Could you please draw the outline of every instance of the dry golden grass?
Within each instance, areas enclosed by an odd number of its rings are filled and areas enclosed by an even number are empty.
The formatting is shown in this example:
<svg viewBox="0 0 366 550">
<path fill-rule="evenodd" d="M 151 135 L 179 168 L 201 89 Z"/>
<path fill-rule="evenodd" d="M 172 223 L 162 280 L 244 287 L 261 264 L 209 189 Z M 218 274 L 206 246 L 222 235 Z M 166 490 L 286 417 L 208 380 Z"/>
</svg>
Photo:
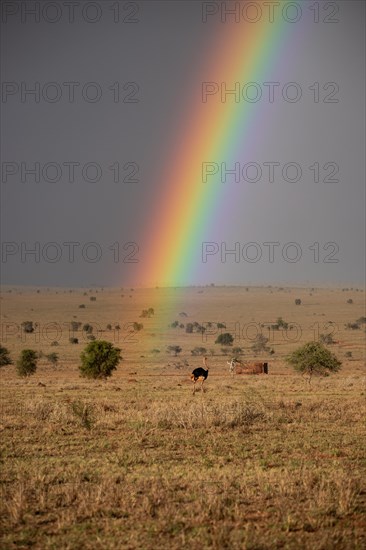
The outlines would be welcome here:
<svg viewBox="0 0 366 550">
<path fill-rule="evenodd" d="M 195 288 L 185 292 L 171 320 L 233 323 L 274 322 L 278 316 L 301 325 L 305 336 L 297 343 L 288 343 L 276 331 L 269 376 L 231 376 L 212 336 L 206 343 L 199 334 L 186 334 L 183 329 L 166 329 L 163 336 L 158 333 L 160 309 L 164 303 L 164 289 L 90 292 L 98 301 L 92 302 L 80 292 L 14 291 L 2 295 L 2 322 L 19 324 L 23 321 L 69 323 L 75 314 L 78 321 L 99 323 L 104 331 L 107 324 L 141 321 L 145 325 L 136 343 L 120 342 L 124 360 L 108 382 L 82 380 L 78 373 L 78 358 L 85 342 L 73 346 L 63 334 L 58 347 L 51 347 L 46 337 L 35 343 L 35 336 L 9 335 L 4 343 L 15 357 L 25 347 L 60 354 L 60 366 L 53 368 L 42 360 L 36 374 L 27 381 L 16 378 L 14 366 L 2 367 L 1 434 L 1 508 L 2 548 L 159 549 L 268 549 L 277 548 L 323 550 L 364 548 L 366 544 L 365 381 L 362 353 L 364 330 L 350 331 L 343 326 L 362 316 L 364 293 L 321 290 L 301 290 L 207 288 L 202 295 Z M 345 362 L 341 373 L 307 384 L 284 364 L 284 354 L 311 337 L 311 323 L 335 321 L 340 330 L 333 336 L 339 343 L 329 347 Z M 190 355 L 190 350 L 200 345 L 217 350 L 210 360 L 211 367 L 205 393 L 193 395 L 188 373 L 202 361 Z M 183 347 L 182 357 L 174 359 L 164 353 L 167 344 L 179 344 Z M 138 319 L 142 308 L 154 307 L 157 313 L 153 319 Z M 250 341 L 235 341 L 250 355 Z M 354 351 L 352 361 L 343 357 L 348 350 Z M 151 352 L 153 346 L 162 350 L 156 358 Z M 175 364 L 186 360 L 190 364 L 177 369 Z M 298 296 L 304 301 L 300 307 L 293 304 Z M 178 312 L 185 311 L 190 317 L 179 319 Z M 114 340 L 108 330 L 101 337 Z M 78 309 L 79 303 L 86 303 L 86 309 Z M 354 304 L 345 303 L 350 296 Z"/>
</svg>

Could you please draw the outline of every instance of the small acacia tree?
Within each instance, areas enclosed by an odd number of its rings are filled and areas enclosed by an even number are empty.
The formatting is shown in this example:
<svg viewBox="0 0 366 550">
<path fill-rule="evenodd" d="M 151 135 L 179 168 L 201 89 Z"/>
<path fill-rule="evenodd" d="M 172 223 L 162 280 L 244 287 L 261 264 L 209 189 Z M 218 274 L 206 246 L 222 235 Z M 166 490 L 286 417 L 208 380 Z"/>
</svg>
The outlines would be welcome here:
<svg viewBox="0 0 366 550">
<path fill-rule="evenodd" d="M 204 347 L 196 347 L 190 351 L 193 356 L 206 355 L 207 353 L 207 349 Z"/>
<path fill-rule="evenodd" d="M 167 352 L 177 357 L 180 352 L 181 354 L 182 348 L 178 345 L 171 345 L 167 346 Z"/>
<path fill-rule="evenodd" d="M 234 339 L 232 335 L 229 333 L 222 333 L 216 338 L 215 343 L 220 344 L 225 346 L 229 345 L 229 346 L 233 344 Z"/>
<path fill-rule="evenodd" d="M 268 338 L 261 334 L 257 334 L 257 335 L 251 347 L 255 354 L 264 352 L 269 351 L 269 346 L 268 348 L 267 344 L 269 340 Z"/>
<path fill-rule="evenodd" d="M 59 357 L 57 353 L 55 352 L 53 352 L 47 355 L 46 356 L 47 361 L 53 366 L 55 367 L 58 365 L 58 361 Z"/>
<path fill-rule="evenodd" d="M 18 376 L 25 377 L 33 375 L 36 371 L 37 367 L 37 361 L 38 357 L 36 351 L 29 349 L 22 350 L 20 358 L 17 361 L 16 365 Z"/>
<path fill-rule="evenodd" d="M 0 367 L 12 364 L 12 361 L 10 357 L 10 353 L 9 353 L 8 349 L 0 345 Z"/>
<path fill-rule="evenodd" d="M 94 340 L 89 343 L 81 354 L 81 359 L 82 363 L 79 368 L 82 376 L 87 378 L 102 379 L 109 377 L 116 368 L 121 359 L 121 350 L 113 346 L 113 344 L 109 342 L 100 340 Z"/>
<path fill-rule="evenodd" d="M 33 333 L 34 331 L 34 326 L 32 321 L 27 321 L 23 322 L 21 326 L 22 326 L 24 332 L 27 333 Z"/>
<path fill-rule="evenodd" d="M 294 367 L 299 372 L 303 375 L 309 375 L 309 384 L 313 375 L 327 376 L 331 373 L 337 372 L 341 367 L 341 363 L 336 356 L 332 353 L 320 342 L 309 342 L 300 347 L 286 357 L 286 361 Z"/>
</svg>

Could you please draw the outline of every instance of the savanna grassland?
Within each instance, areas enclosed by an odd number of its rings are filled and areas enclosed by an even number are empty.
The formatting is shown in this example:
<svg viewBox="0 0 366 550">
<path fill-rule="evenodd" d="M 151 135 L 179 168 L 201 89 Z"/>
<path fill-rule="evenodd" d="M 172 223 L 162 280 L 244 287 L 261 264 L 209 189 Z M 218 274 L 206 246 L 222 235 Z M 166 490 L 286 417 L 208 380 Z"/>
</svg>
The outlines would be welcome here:
<svg viewBox="0 0 366 550">
<path fill-rule="evenodd" d="M 48 289 L 4 288 L 1 298 L 2 342 L 15 362 L 23 348 L 35 349 L 41 356 L 36 373 L 27 379 L 18 378 L 14 365 L 1 367 L 1 548 L 78 549 L 303 549 L 360 549 L 366 547 L 365 375 L 364 364 L 365 324 L 359 321 L 364 314 L 364 293 L 358 289 L 263 288 L 206 287 L 185 289 Z M 319 339 L 321 334 L 332 334 L 333 343 L 327 346 L 343 363 L 341 371 L 326 378 L 313 378 L 311 385 L 284 362 L 286 354 L 308 341 Z M 92 335 L 112 342 L 122 349 L 123 360 L 110 379 L 103 381 L 82 379 L 79 375 L 80 354 Z M 269 361 L 269 375 L 230 375 L 226 362 L 233 354 L 214 342 L 219 332 L 230 332 L 243 360 Z M 195 347 L 205 347 L 210 368 L 205 391 L 192 396 L 191 370 L 203 363 L 201 357 L 190 354 Z M 268 337 L 268 349 L 255 355 L 251 347 L 258 331 Z M 271 328 L 280 317 L 293 327 L 286 330 Z M 186 323 L 196 323 L 207 331 L 186 333 Z M 178 345 L 183 349 L 177 357 L 166 353 L 167 345 Z M 33 333 L 25 333 L 20 324 L 28 320 L 36 324 Z M 45 356 L 53 351 L 59 355 L 59 363 L 53 367 Z M 140 317 L 142 309 L 154 308 L 152 317 Z M 82 323 L 77 330 L 71 331 L 70 323 Z M 143 323 L 143 328 L 137 332 L 132 323 Z M 94 326 L 92 332 L 82 328 L 87 324 Z M 224 323 L 227 329 L 217 329 L 217 323 Z"/>
</svg>

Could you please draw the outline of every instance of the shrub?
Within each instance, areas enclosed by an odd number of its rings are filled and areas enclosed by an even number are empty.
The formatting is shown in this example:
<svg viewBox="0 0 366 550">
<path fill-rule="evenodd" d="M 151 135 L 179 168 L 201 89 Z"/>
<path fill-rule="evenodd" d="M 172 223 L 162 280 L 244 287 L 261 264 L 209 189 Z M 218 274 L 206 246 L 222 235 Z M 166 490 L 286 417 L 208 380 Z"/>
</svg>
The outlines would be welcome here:
<svg viewBox="0 0 366 550">
<path fill-rule="evenodd" d="M 155 313 L 153 308 L 150 308 L 142 310 L 140 317 L 145 318 L 149 318 L 153 316 L 154 314 Z"/>
<path fill-rule="evenodd" d="M 268 343 L 269 339 L 263 335 L 262 334 L 258 334 L 255 339 L 253 344 L 250 348 L 256 353 L 260 353 L 265 351 L 269 351 L 269 349 L 266 344 Z"/>
<path fill-rule="evenodd" d="M 178 321 L 174 321 L 171 325 L 170 324 L 171 328 L 177 328 L 179 326 L 179 322 Z"/>
<path fill-rule="evenodd" d="M 58 341 L 54 341 L 50 344 L 53 348 L 53 346 L 58 346 L 59 345 Z"/>
<path fill-rule="evenodd" d="M 353 300 L 352 299 L 348 299 L 347 302 L 349 304 L 353 304 Z"/>
<path fill-rule="evenodd" d="M 171 345 L 167 346 L 167 352 L 171 354 L 174 354 L 175 358 L 182 350 L 183 349 L 179 346 L 177 345 Z"/>
<path fill-rule="evenodd" d="M 137 332 L 141 331 L 143 329 L 143 325 L 142 323 L 134 322 L 133 325 L 133 329 Z"/>
<path fill-rule="evenodd" d="M 33 323 L 32 321 L 26 321 L 21 324 L 23 325 L 21 325 L 25 333 L 32 333 L 34 332 L 34 328 Z"/>
<path fill-rule="evenodd" d="M 335 343 L 331 334 L 320 334 L 320 342 L 321 342 L 327 345 L 331 345 Z"/>
<path fill-rule="evenodd" d="M 225 346 L 232 345 L 234 340 L 233 336 L 229 333 L 222 333 L 224 334 L 220 334 L 215 341 L 215 343 L 220 344 Z"/>
<path fill-rule="evenodd" d="M 81 354 L 81 360 L 82 364 L 79 368 L 82 376 L 84 377 L 96 379 L 104 379 L 110 376 L 117 366 L 121 359 L 121 349 L 114 347 L 112 343 L 106 341 L 94 340 L 88 344 Z"/>
<path fill-rule="evenodd" d="M 206 328 L 202 325 L 201 325 L 198 323 L 196 323 L 196 331 L 199 333 L 203 334 L 206 330 Z"/>
<path fill-rule="evenodd" d="M 232 350 L 233 354 L 236 355 L 241 355 L 243 353 L 243 349 L 240 347 L 234 347 Z"/>
<path fill-rule="evenodd" d="M 70 343 L 73 344 L 77 344 L 79 343 L 78 338 L 74 337 L 70 337 L 69 340 Z"/>
<path fill-rule="evenodd" d="M 106 329 L 108 330 L 112 330 L 112 325 L 111 324 L 107 324 Z"/>
<path fill-rule="evenodd" d="M 156 354 L 160 353 L 160 350 L 156 348 L 155 348 L 151 350 L 151 353 Z"/>
<path fill-rule="evenodd" d="M 71 325 L 71 328 L 73 332 L 77 332 L 79 329 L 81 325 L 81 322 L 73 321 L 72 321 L 70 325 Z"/>
<path fill-rule="evenodd" d="M 282 317 L 278 317 L 276 324 L 278 328 L 282 328 L 286 330 L 288 329 L 288 323 L 283 320 Z"/>
<path fill-rule="evenodd" d="M 28 349 L 24 349 L 26 350 L 22 350 L 21 355 L 16 364 L 17 372 L 19 376 L 24 377 L 31 376 L 36 372 L 37 366 L 37 354 L 34 350 Z"/>
<path fill-rule="evenodd" d="M 79 307 L 80 308 L 84 308 L 87 307 L 83 304 L 80 304 Z"/>
<path fill-rule="evenodd" d="M 346 326 L 347 329 L 354 330 L 360 329 L 360 327 L 358 323 L 357 322 L 355 323 L 347 323 Z"/>
<path fill-rule="evenodd" d="M 93 331 L 93 326 L 88 323 L 87 323 L 83 325 L 83 331 L 87 332 L 85 333 L 91 334 Z"/>
<path fill-rule="evenodd" d="M 345 355 L 347 358 L 351 358 L 352 356 L 352 351 L 347 351 L 345 354 Z"/>
<path fill-rule="evenodd" d="M 12 364 L 12 361 L 10 357 L 10 353 L 7 348 L 4 347 L 0 345 L 0 367 Z"/>
<path fill-rule="evenodd" d="M 96 301 L 97 298 L 94 296 L 90 296 L 90 301 Z"/>
<path fill-rule="evenodd" d="M 357 319 L 356 323 L 359 324 L 366 324 L 366 317 L 364 316 L 362 316 L 358 319 Z"/>
<path fill-rule="evenodd" d="M 207 353 L 207 349 L 204 347 L 196 347 L 190 351 L 193 356 L 206 355 Z"/>
<path fill-rule="evenodd" d="M 327 376 L 329 373 L 336 372 L 341 368 L 341 363 L 336 356 L 329 351 L 321 342 L 309 342 L 296 350 L 286 357 L 286 361 L 294 367 L 299 372 L 304 375 L 309 375 L 309 381 L 313 375 Z"/>
<path fill-rule="evenodd" d="M 301 299 L 297 298 L 296 300 L 295 298 L 295 304 L 297 305 L 301 305 L 302 302 Z"/>
<path fill-rule="evenodd" d="M 224 323 L 219 322 L 218 324 L 217 322 L 217 328 L 220 329 L 226 329 L 226 324 Z"/>
<path fill-rule="evenodd" d="M 58 363 L 59 356 L 58 355 L 56 352 L 53 352 L 47 355 L 46 354 L 46 358 L 52 366 L 56 366 Z"/>
<path fill-rule="evenodd" d="M 187 323 L 186 326 L 185 332 L 189 334 L 193 333 L 193 324 L 191 323 Z"/>
</svg>

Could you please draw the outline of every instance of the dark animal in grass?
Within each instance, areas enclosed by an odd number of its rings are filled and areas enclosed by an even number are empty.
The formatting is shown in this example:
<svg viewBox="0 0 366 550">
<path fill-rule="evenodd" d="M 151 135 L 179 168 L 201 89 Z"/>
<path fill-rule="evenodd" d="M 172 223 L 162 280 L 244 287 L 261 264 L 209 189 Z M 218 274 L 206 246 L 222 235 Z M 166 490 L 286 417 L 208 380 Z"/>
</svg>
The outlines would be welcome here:
<svg viewBox="0 0 366 550">
<path fill-rule="evenodd" d="M 205 368 L 200 367 L 193 370 L 192 374 L 191 375 L 191 379 L 194 383 L 193 391 L 193 395 L 195 394 L 196 388 L 196 384 L 198 381 L 201 382 L 201 390 L 204 391 L 203 386 L 204 381 L 208 378 L 209 368 L 207 364 L 207 357 L 203 357 L 203 364 Z"/>
</svg>

